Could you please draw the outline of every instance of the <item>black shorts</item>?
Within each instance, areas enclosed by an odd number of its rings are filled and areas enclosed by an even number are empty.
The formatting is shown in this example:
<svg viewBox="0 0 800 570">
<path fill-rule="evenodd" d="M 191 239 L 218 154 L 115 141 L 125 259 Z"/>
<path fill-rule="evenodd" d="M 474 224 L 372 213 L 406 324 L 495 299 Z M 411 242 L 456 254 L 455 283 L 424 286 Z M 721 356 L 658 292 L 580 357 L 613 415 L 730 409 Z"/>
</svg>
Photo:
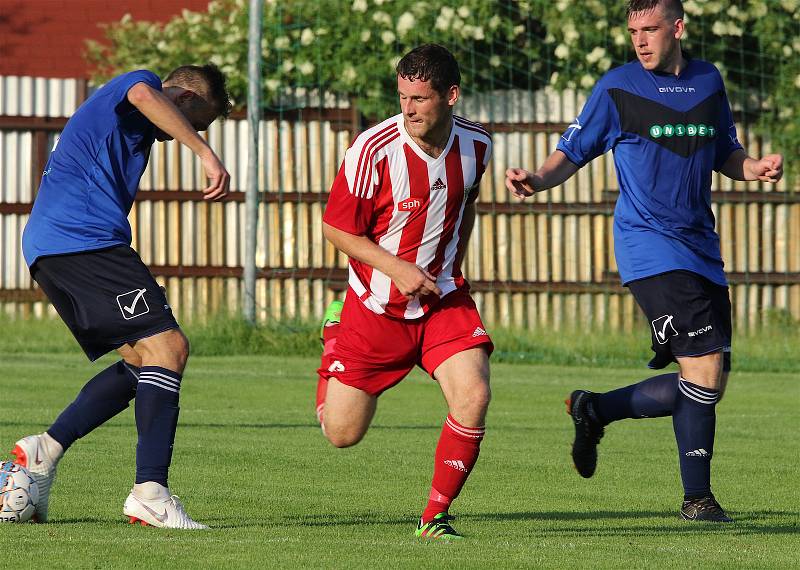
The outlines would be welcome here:
<svg viewBox="0 0 800 570">
<path fill-rule="evenodd" d="M 163 291 L 135 251 L 126 245 L 101 250 L 43 257 L 38 259 L 31 268 L 31 274 L 52 303 L 90 360 L 94 360 L 123 345 L 170 329 L 179 328 Z"/>
<path fill-rule="evenodd" d="M 647 366 L 660 370 L 681 356 L 698 356 L 723 350 L 723 370 L 729 371 L 731 366 L 731 347 L 732 331 L 731 306 L 727 287 L 716 284 L 700 275 L 686 270 L 677 270 L 630 282 L 628 286 L 649 321 L 653 352 L 657 353 Z"/>
</svg>

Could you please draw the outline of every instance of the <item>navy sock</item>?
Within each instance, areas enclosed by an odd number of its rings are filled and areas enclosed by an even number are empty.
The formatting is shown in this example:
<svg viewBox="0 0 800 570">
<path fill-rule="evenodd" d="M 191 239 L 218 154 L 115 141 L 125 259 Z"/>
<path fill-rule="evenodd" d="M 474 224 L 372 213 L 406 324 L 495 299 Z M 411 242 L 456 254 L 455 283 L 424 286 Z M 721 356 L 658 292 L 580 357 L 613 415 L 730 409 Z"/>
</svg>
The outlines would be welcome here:
<svg viewBox="0 0 800 570">
<path fill-rule="evenodd" d="M 140 373 L 135 403 L 136 421 L 138 436 L 136 459 L 136 484 L 152 481 L 167 487 L 167 481 L 179 411 L 178 407 L 181 375 L 176 372 L 157 366 L 143 366 Z"/>
<path fill-rule="evenodd" d="M 680 377 L 679 384 L 679 393 L 677 397 L 673 414 L 673 426 L 678 446 L 680 467 L 685 499 L 700 498 L 711 495 L 710 478 L 710 465 L 713 451 L 715 428 L 715 407 L 719 397 L 719 391 L 694 384 Z"/>
<path fill-rule="evenodd" d="M 596 401 L 595 410 L 599 420 L 606 424 L 623 419 L 630 418 L 636 419 L 662 417 L 672 415 L 678 390 L 678 374 L 672 373 L 652 377 L 643 381 L 608 392 L 599 394 Z"/>
<path fill-rule="evenodd" d="M 81 390 L 76 398 L 59 416 L 47 432 L 53 438 L 60 443 L 65 451 L 78 439 L 86 435 L 128 407 L 129 403 L 135 396 L 139 369 L 122 360 L 105 369 L 91 379 Z"/>
</svg>

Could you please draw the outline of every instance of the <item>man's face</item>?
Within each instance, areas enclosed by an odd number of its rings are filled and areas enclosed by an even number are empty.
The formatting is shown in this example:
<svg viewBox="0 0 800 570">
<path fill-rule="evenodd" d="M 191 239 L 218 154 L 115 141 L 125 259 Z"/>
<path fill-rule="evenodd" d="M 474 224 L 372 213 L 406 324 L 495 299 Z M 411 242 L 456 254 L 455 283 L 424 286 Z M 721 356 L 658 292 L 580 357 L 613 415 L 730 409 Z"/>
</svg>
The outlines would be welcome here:
<svg viewBox="0 0 800 570">
<path fill-rule="evenodd" d="M 217 117 L 217 113 L 213 105 L 201 96 L 192 91 L 185 90 L 172 98 L 173 102 L 189 122 L 196 131 L 201 132 L 207 130 L 209 126 Z M 163 142 L 174 139 L 169 135 L 156 127 L 156 139 Z"/>
<path fill-rule="evenodd" d="M 675 55 L 680 53 L 680 40 L 684 29 L 682 20 L 671 20 L 665 15 L 663 7 L 659 5 L 652 11 L 633 13 L 628 20 L 628 30 L 639 61 L 645 69 L 659 71 L 674 63 Z"/>
<path fill-rule="evenodd" d="M 398 75 L 397 81 L 400 103 L 407 132 L 414 137 L 424 139 L 433 131 L 450 119 L 451 110 L 458 98 L 459 90 L 458 86 L 453 86 L 444 94 L 440 93 L 433 88 L 430 81 L 411 80 Z"/>
</svg>

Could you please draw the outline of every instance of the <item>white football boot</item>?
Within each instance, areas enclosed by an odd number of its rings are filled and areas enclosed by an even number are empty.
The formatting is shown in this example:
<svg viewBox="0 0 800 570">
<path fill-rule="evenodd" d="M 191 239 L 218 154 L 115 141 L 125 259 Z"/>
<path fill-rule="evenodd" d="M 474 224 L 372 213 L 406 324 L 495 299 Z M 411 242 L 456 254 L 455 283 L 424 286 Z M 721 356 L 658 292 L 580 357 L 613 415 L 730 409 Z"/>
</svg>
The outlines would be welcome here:
<svg viewBox="0 0 800 570">
<path fill-rule="evenodd" d="M 62 446 L 45 432 L 41 434 L 28 436 L 16 442 L 15 446 L 11 453 L 15 456 L 14 463 L 25 467 L 37 483 L 39 492 L 39 497 L 34 515 L 34 521 L 42 523 L 47 522 L 50 489 L 55 478 L 57 465 L 63 454 Z"/>
<path fill-rule="evenodd" d="M 135 485 L 124 504 L 123 513 L 129 520 L 130 524 L 139 523 L 143 526 L 152 526 L 160 528 L 165 528 L 189 530 L 204 530 L 210 527 L 195 521 L 189 517 L 177 496 L 171 495 L 166 487 L 154 482 L 148 482 Z"/>
</svg>

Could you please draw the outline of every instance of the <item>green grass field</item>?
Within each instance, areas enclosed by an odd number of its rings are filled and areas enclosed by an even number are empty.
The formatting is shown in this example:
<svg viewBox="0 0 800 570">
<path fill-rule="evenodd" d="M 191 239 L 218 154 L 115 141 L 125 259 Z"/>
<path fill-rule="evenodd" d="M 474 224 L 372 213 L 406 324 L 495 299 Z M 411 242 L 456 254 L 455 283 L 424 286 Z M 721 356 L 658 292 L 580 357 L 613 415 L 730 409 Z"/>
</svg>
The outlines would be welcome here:
<svg viewBox="0 0 800 570">
<path fill-rule="evenodd" d="M 600 464 L 595 478 L 583 481 L 572 469 L 569 456 L 572 427 L 561 400 L 577 385 L 600 390 L 644 378 L 645 368 L 567 367 L 503 363 L 493 366 L 494 397 L 480 461 L 452 511 L 458 518 L 455 525 L 468 539 L 454 544 L 422 543 L 412 536 L 429 488 L 433 452 L 446 411 L 437 385 L 418 372 L 382 397 L 372 429 L 361 444 L 345 451 L 332 448 L 322 437 L 314 419 L 312 372 L 317 362 L 311 357 L 222 356 L 192 358 L 185 377 L 180 420 L 170 483 L 193 517 L 214 527 L 210 532 L 182 533 L 127 525 L 120 510 L 132 482 L 136 434 L 131 408 L 74 446 L 62 462 L 52 496 L 50 524 L 1 526 L 0 543 L 10 568 L 217 568 L 300 567 L 335 568 L 698 567 L 800 567 L 800 474 L 797 469 L 800 384 L 796 373 L 737 373 L 718 412 L 714 491 L 737 522 L 726 526 L 683 523 L 677 515 L 681 494 L 671 422 L 668 418 L 621 422 L 610 427 L 601 446 Z M 101 364 L 89 365 L 76 351 L 55 355 L 0 352 L 0 446 L 7 452 L 19 436 L 42 431 Z"/>
</svg>

